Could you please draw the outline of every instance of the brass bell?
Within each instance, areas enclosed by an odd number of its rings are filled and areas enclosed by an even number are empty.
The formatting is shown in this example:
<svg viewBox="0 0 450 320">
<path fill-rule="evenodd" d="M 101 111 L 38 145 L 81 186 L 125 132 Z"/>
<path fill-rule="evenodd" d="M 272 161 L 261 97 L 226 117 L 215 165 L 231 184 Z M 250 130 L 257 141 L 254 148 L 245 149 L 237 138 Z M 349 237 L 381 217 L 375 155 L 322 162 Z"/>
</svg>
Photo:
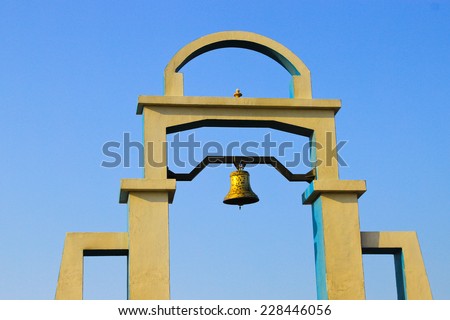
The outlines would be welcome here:
<svg viewBox="0 0 450 320">
<path fill-rule="evenodd" d="M 223 201 L 224 204 L 234 205 L 238 205 L 240 209 L 240 207 L 244 205 L 258 202 L 259 200 L 258 196 L 253 192 L 250 185 L 249 174 L 247 171 L 244 171 L 242 165 L 240 165 L 238 170 L 231 173 L 230 176 L 230 180 L 231 184 L 230 189 Z"/>
</svg>

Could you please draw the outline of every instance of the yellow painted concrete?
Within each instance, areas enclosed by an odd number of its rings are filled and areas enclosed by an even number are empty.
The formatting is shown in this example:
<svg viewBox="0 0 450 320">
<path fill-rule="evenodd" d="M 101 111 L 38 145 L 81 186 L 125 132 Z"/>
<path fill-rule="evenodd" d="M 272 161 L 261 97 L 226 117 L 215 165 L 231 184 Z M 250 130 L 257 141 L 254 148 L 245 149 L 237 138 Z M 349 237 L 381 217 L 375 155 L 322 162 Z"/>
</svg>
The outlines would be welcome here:
<svg viewBox="0 0 450 320">
<path fill-rule="evenodd" d="M 325 284 L 328 299 L 365 299 L 364 278 L 363 270 L 358 207 L 358 197 L 366 191 L 365 181 L 339 180 L 326 180 L 324 181 L 314 181 L 303 197 L 303 204 L 311 204 L 317 201 L 319 203 L 316 215 L 315 221 L 322 221 L 323 245 L 320 249 L 324 251 L 315 254 L 323 254 L 325 261 L 323 265 L 316 266 L 317 277 L 325 277 Z"/>
<path fill-rule="evenodd" d="M 169 252 L 169 235 L 168 192 L 157 192 L 130 192 L 128 199 L 129 215 L 129 299 L 138 299 L 161 300 L 170 299 Z"/>
<path fill-rule="evenodd" d="M 163 122 L 164 116 L 145 107 L 144 112 L 144 153 L 145 157 L 144 166 L 144 177 L 147 179 L 152 179 L 159 180 L 167 178 L 167 150 L 166 131 Z"/>
<path fill-rule="evenodd" d="M 310 99 L 255 98 L 191 97 L 159 97 L 139 96 L 138 111 L 144 113 L 144 133 L 145 141 L 152 144 L 145 143 L 146 153 L 157 166 L 152 165 L 149 161 L 145 161 L 145 177 L 153 179 L 166 179 L 166 130 L 171 127 L 203 120 L 230 120 L 253 121 L 273 121 L 298 127 L 314 130 L 315 134 L 315 141 L 318 147 L 316 152 L 317 158 L 321 163 L 315 168 L 319 179 L 338 179 L 338 164 L 332 153 L 336 145 L 335 122 L 334 115 L 340 109 L 340 100 Z M 327 140 L 327 133 L 332 138 Z"/>
<path fill-rule="evenodd" d="M 102 246 L 109 248 L 127 248 L 129 257 L 129 299 L 170 299 L 169 250 L 169 203 L 172 203 L 176 187 L 175 180 L 167 179 L 167 160 L 166 133 L 196 127 L 192 123 L 200 121 L 221 121 L 221 126 L 227 125 L 225 121 L 244 122 L 276 123 L 286 130 L 307 136 L 317 145 L 316 156 L 318 163 L 315 169 L 316 178 L 303 195 L 303 204 L 313 204 L 316 227 L 320 247 L 317 279 L 322 289 L 321 296 L 330 299 L 365 299 L 362 260 L 362 246 L 402 245 L 408 267 L 406 274 L 409 298 L 416 299 L 431 297 L 423 263 L 417 241 L 412 235 L 404 235 L 381 233 L 375 241 L 375 234 L 360 233 L 358 199 L 366 190 L 365 181 L 339 181 L 339 170 L 335 152 L 336 141 L 335 116 L 341 105 L 340 100 L 312 99 L 310 71 L 299 58 L 284 46 L 268 38 L 250 32 L 232 31 L 208 35 L 192 42 L 181 49 L 170 61 L 165 70 L 165 96 L 139 96 L 137 113 L 144 116 L 144 134 L 145 158 L 144 179 L 122 179 L 119 203 L 128 203 L 129 219 L 129 232 L 106 234 L 67 234 L 56 295 L 56 299 L 82 299 L 82 253 L 86 246 Z M 273 98 L 234 98 L 231 91 L 229 97 L 184 97 L 183 73 L 178 72 L 186 63 L 205 52 L 226 47 L 238 47 L 257 51 L 274 59 L 292 75 L 293 99 Z"/>
<path fill-rule="evenodd" d="M 305 192 L 304 197 L 303 204 L 311 204 L 323 193 L 352 193 L 356 194 L 358 198 L 365 193 L 366 189 L 366 180 L 316 180 L 311 183 L 312 187 L 311 193 Z"/>
<path fill-rule="evenodd" d="M 86 250 L 128 250 L 128 233 L 124 232 L 113 232 L 109 233 L 67 233 L 66 236 L 60 269 L 55 299 L 62 300 L 78 300 L 82 299 L 83 291 L 83 252 Z"/>
<path fill-rule="evenodd" d="M 141 114 L 143 107 L 169 106 L 176 107 L 188 106 L 192 108 L 195 107 L 207 109 L 211 109 L 223 107 L 236 107 L 240 109 L 244 108 L 263 109 L 273 110 L 282 109 L 296 109 L 317 111 L 318 110 L 333 110 L 335 115 L 341 106 L 341 100 L 337 99 L 313 99 L 291 98 L 270 98 L 242 97 L 236 100 L 233 96 L 233 92 L 230 92 L 230 97 L 185 96 L 183 97 L 173 96 L 146 96 L 142 95 L 138 97 L 138 114 Z"/>
<path fill-rule="evenodd" d="M 176 180 L 174 179 L 155 180 L 145 179 L 121 179 L 121 185 L 119 203 L 127 203 L 130 192 L 166 192 L 168 195 L 168 199 L 169 203 L 172 203 L 174 196 L 176 188 Z"/>
<path fill-rule="evenodd" d="M 361 242 L 362 248 L 380 249 L 393 248 L 400 248 L 402 251 L 404 263 L 404 277 L 406 284 L 406 296 L 408 300 L 427 300 L 432 299 L 432 294 L 422 256 L 419 243 L 416 232 L 410 231 L 392 232 L 361 232 Z"/>
<path fill-rule="evenodd" d="M 365 299 L 364 279 L 360 238 L 360 230 L 358 208 L 357 195 L 353 193 L 347 193 L 339 192 L 337 193 L 327 193 L 321 195 L 322 207 L 322 212 L 326 265 L 326 279 L 328 295 L 328 299 Z"/>
<path fill-rule="evenodd" d="M 164 75 L 165 81 L 165 95 L 180 96 L 184 96 L 183 78 L 182 74 L 178 72 L 181 67 L 197 56 L 214 49 L 230 47 L 239 47 L 257 51 L 274 59 L 290 72 L 293 77 L 294 97 L 312 99 L 310 71 L 306 66 L 294 53 L 284 46 L 277 42 L 269 38 L 252 32 L 236 31 L 227 31 L 210 34 L 191 42 L 178 51 L 170 61 L 166 67 Z"/>
</svg>

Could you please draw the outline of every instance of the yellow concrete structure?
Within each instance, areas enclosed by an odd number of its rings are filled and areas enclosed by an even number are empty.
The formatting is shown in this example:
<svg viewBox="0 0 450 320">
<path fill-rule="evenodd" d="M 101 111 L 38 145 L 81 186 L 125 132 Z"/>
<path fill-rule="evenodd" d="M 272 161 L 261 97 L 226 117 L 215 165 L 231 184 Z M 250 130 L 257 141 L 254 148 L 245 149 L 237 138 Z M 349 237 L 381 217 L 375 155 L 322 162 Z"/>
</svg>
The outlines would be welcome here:
<svg viewBox="0 0 450 320">
<path fill-rule="evenodd" d="M 316 276 L 318 297 L 324 299 L 364 299 L 365 295 L 359 222 L 358 205 L 357 198 L 366 191 L 365 181 L 323 180 L 318 180 L 312 182 L 303 195 L 303 204 L 313 204 L 313 223 L 315 242 Z"/>
<path fill-rule="evenodd" d="M 168 204 L 172 201 L 175 188 L 175 180 L 169 179 L 163 180 L 135 179 L 122 180 L 121 193 L 121 200 L 127 200 L 129 211 L 129 244 L 128 293 L 130 299 L 156 299 L 161 300 L 170 298 L 169 273 L 169 219 Z M 128 192 L 128 200 L 123 194 Z"/>
<path fill-rule="evenodd" d="M 362 254 L 392 253 L 396 257 L 397 283 L 400 299 L 430 299 L 431 293 L 415 233 L 361 233 L 359 220 L 358 199 L 366 190 L 365 181 L 340 180 L 336 152 L 335 116 L 341 106 L 340 100 L 312 99 L 310 72 L 303 62 L 284 46 L 268 38 L 249 32 L 232 31 L 211 34 L 194 41 L 183 48 L 174 56 L 165 69 L 165 96 L 139 96 L 137 114 L 144 116 L 144 142 L 146 157 L 143 179 L 122 179 L 119 202 L 128 204 L 129 218 L 129 233 L 97 234 L 67 234 L 56 295 L 56 299 L 82 299 L 82 262 L 83 252 L 105 253 L 109 250 L 128 255 L 128 299 L 170 299 L 169 248 L 169 205 L 174 199 L 177 180 L 169 177 L 167 165 L 166 134 L 202 127 L 262 127 L 276 129 L 307 137 L 317 146 L 311 156 L 316 163 L 309 186 L 302 196 L 303 204 L 312 205 L 317 292 L 318 299 L 365 299 L 364 276 Z M 292 76 L 291 98 L 262 98 L 202 97 L 184 96 L 182 67 L 197 56 L 209 51 L 228 47 L 235 47 L 253 50 L 272 58 L 288 71 Z"/>
<path fill-rule="evenodd" d="M 362 232 L 361 237 L 363 253 L 370 254 L 393 254 L 395 259 L 396 276 L 398 297 L 401 299 L 422 300 L 432 299 L 432 295 L 421 252 L 416 232 Z"/>
<path fill-rule="evenodd" d="M 68 233 L 66 236 L 56 293 L 56 299 L 66 299 L 77 300 L 82 299 L 83 289 L 83 260 L 84 256 L 100 256 L 127 255 L 128 249 L 128 233 Z"/>
</svg>

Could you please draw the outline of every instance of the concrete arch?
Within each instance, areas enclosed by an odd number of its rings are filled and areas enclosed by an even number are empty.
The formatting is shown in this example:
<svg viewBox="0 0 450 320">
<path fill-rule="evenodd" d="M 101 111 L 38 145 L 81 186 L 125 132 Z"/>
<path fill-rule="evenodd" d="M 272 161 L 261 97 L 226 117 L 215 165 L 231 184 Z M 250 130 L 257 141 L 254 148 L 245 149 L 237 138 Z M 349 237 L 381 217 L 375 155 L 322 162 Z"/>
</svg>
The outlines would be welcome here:
<svg viewBox="0 0 450 320">
<path fill-rule="evenodd" d="M 312 99 L 310 71 L 302 61 L 290 50 L 276 41 L 256 33 L 240 31 L 226 31 L 207 35 L 191 42 L 177 52 L 169 62 L 165 69 L 165 96 L 184 96 L 183 74 L 179 72 L 181 68 L 189 62 L 200 55 L 213 50 L 232 47 L 252 50 L 263 54 L 273 59 L 288 71 L 292 76 L 291 97 Z"/>
</svg>

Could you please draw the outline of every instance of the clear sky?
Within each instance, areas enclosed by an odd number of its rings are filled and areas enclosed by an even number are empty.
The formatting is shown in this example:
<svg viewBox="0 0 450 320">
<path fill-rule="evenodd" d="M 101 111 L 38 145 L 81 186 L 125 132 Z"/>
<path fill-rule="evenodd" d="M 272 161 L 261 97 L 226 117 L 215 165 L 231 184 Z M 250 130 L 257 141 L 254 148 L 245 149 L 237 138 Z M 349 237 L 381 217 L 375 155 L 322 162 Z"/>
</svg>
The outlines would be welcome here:
<svg viewBox="0 0 450 320">
<path fill-rule="evenodd" d="M 109 141 L 122 142 L 126 132 L 134 142 L 142 140 L 142 117 L 135 114 L 138 95 L 163 95 L 163 71 L 167 63 L 180 48 L 199 37 L 218 31 L 239 30 L 256 32 L 280 42 L 299 56 L 311 71 L 314 98 L 342 99 L 342 108 L 336 118 L 338 140 L 347 141 L 340 154 L 348 165 L 340 169 L 341 179 L 367 179 L 368 191 L 359 200 L 362 231 L 417 230 L 433 294 L 436 299 L 450 299 L 450 218 L 449 122 L 450 115 L 450 1 L 428 1 L 50 1 L 0 1 L 0 128 L 2 132 L 0 166 L 0 299 L 53 299 L 55 291 L 65 234 L 70 231 L 127 231 L 127 207 L 118 203 L 120 179 L 143 177 L 135 149 L 129 167 L 104 168 L 100 163 L 111 160 L 102 153 L 102 146 Z M 310 206 L 302 206 L 300 199 L 307 183 L 290 183 L 268 166 L 249 167 L 253 189 L 261 199 L 259 203 L 238 209 L 221 203 L 229 187 L 230 167 L 206 168 L 192 183 L 178 183 L 174 204 L 170 206 L 171 290 L 173 299 L 312 299 L 316 297 L 311 213 Z M 186 95 L 231 96 L 237 87 L 248 97 L 289 97 L 289 74 L 270 58 L 246 50 L 222 49 L 202 55 L 184 67 Z M 85 258 L 85 298 L 121 299 L 126 297 L 126 258 Z M 363 257 L 368 299 L 395 299 L 394 263 L 391 256 Z M 268 129 L 199 129 L 194 135 L 200 142 L 261 141 Z M 300 147 L 307 139 L 269 130 L 276 142 L 290 141 Z M 301 167 L 291 170 L 301 174 L 308 169 Z M 187 140 L 190 131 L 180 137 Z"/>
</svg>

